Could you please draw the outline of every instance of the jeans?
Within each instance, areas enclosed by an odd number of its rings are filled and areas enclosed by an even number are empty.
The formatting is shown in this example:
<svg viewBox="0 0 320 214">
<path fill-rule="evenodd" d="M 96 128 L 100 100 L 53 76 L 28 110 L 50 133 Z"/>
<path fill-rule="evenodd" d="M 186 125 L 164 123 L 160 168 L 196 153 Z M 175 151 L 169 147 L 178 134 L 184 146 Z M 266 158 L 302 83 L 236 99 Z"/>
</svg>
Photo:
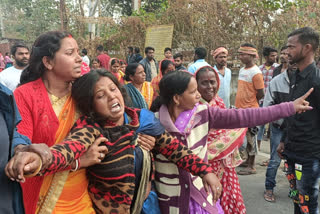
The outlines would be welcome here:
<svg viewBox="0 0 320 214">
<path fill-rule="evenodd" d="M 264 133 L 265 129 L 265 125 L 261 125 L 260 127 L 259 125 L 259 130 L 257 136 L 257 140 L 260 141 L 262 140 Z M 262 102 L 259 106 L 259 107 L 263 107 L 263 103 Z"/>
<path fill-rule="evenodd" d="M 265 125 L 261 125 L 260 127 L 259 125 L 259 130 L 257 136 L 257 140 L 262 141 L 265 129 Z"/>
<path fill-rule="evenodd" d="M 313 214 L 319 214 L 318 203 L 319 182 L 320 176 L 320 160 L 318 159 L 304 158 L 296 154 L 285 151 L 285 156 L 287 159 L 288 167 L 288 171 L 287 176 L 291 174 L 294 177 L 296 186 L 299 196 L 298 200 L 294 200 L 294 208 L 296 214 L 306 214 L 304 213 Z"/>
<path fill-rule="evenodd" d="M 276 185 L 276 180 L 275 180 L 277 173 L 277 171 L 280 165 L 281 161 L 280 157 L 279 157 L 277 152 L 277 148 L 280 143 L 280 142 L 283 132 L 282 130 L 278 128 L 271 124 L 270 125 L 271 132 L 270 141 L 270 160 L 266 171 L 266 175 L 265 186 L 266 190 L 273 190 L 273 189 Z"/>
</svg>

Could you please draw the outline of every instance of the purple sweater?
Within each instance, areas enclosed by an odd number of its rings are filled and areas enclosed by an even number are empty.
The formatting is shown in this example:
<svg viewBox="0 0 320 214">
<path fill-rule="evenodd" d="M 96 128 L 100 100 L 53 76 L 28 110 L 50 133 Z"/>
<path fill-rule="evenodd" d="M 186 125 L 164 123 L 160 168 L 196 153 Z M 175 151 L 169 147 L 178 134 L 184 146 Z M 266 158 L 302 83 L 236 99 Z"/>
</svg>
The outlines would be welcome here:
<svg viewBox="0 0 320 214">
<path fill-rule="evenodd" d="M 166 106 L 161 106 L 158 115 L 160 121 L 169 133 L 175 136 L 191 149 L 196 154 L 205 160 L 207 159 L 207 135 L 210 129 L 229 129 L 245 127 L 252 127 L 270 122 L 285 117 L 295 114 L 295 110 L 292 102 L 288 102 L 264 108 L 232 109 L 223 109 L 211 107 L 207 105 L 199 105 L 186 126 L 184 132 L 180 132 L 175 126 L 171 119 Z M 163 156 L 159 154 L 155 156 L 156 174 L 156 186 L 159 198 L 160 206 L 162 213 L 181 214 L 189 213 L 189 202 L 191 197 L 200 205 L 210 213 L 217 213 L 217 209 L 212 202 L 212 197 L 208 196 L 204 191 L 201 178 L 192 175 L 185 171 L 178 168 Z"/>
</svg>

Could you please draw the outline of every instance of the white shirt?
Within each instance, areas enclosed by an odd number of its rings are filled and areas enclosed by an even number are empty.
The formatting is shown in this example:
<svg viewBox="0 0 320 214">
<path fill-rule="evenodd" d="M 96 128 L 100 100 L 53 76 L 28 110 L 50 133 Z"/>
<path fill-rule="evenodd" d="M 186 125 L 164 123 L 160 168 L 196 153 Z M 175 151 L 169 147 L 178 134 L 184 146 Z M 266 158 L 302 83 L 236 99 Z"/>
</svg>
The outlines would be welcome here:
<svg viewBox="0 0 320 214">
<path fill-rule="evenodd" d="M 225 66 L 224 72 L 225 70 L 224 75 L 221 74 L 218 69 L 216 65 L 215 66 L 214 68 L 218 73 L 220 81 L 220 87 L 218 91 L 218 93 L 219 97 L 223 99 L 224 103 L 228 109 L 230 107 L 231 83 L 232 73 L 230 69 L 226 67 Z"/>
<path fill-rule="evenodd" d="M 13 66 L 10 67 L 6 69 L 1 72 L 0 73 L 0 80 L 1 84 L 2 84 L 8 88 L 12 91 L 14 91 L 20 82 L 20 78 L 22 71 L 21 69 L 18 69 Z"/>
<path fill-rule="evenodd" d="M 84 63 L 85 62 L 89 67 L 90 65 L 90 60 L 88 56 L 86 55 L 82 57 Z"/>
</svg>

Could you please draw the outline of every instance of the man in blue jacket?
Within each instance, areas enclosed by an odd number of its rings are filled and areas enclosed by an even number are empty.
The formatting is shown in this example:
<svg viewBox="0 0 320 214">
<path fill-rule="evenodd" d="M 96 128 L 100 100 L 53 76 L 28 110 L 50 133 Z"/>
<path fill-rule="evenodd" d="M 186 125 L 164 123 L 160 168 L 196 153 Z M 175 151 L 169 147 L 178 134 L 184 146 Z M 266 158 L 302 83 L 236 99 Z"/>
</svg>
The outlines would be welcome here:
<svg viewBox="0 0 320 214">
<path fill-rule="evenodd" d="M 146 74 L 146 81 L 151 82 L 152 79 L 158 75 L 158 64 L 156 60 L 154 59 L 154 55 L 155 49 L 152 47 L 146 47 L 145 50 L 145 55 L 146 57 L 139 62 L 144 68 L 144 70 Z"/>
<path fill-rule="evenodd" d="M 24 209 L 23 205 L 21 188 L 19 183 L 11 180 L 5 175 L 5 171 L 4 169 L 9 159 L 10 159 L 14 152 L 15 147 L 19 145 L 27 145 L 31 144 L 30 140 L 25 136 L 18 133 L 16 127 L 19 122 L 20 122 L 21 118 L 16 105 L 12 92 L 7 88 L 4 85 L 0 84 L 0 150 L 0 187 L 1 191 L 0 198 L 0 213 L 13 214 L 24 214 Z"/>
</svg>

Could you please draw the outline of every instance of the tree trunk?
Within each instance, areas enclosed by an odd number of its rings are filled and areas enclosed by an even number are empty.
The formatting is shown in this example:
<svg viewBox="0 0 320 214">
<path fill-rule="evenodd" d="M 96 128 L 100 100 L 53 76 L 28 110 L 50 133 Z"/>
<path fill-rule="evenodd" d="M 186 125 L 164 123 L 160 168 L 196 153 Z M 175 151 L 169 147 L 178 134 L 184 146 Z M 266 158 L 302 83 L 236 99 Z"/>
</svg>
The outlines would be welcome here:
<svg viewBox="0 0 320 214">
<path fill-rule="evenodd" d="M 141 0 L 132 0 L 132 11 L 138 11 L 140 9 L 141 5 Z"/>
<path fill-rule="evenodd" d="M 83 21 L 80 20 L 79 23 L 79 36 L 80 34 L 83 38 L 85 35 L 84 36 L 85 31 L 85 23 L 84 25 Z M 82 0 L 78 0 L 79 4 L 80 14 L 82 18 L 82 20 L 83 20 L 85 16 L 83 6 Z"/>
<path fill-rule="evenodd" d="M 94 17 L 99 1 L 100 0 L 89 0 L 89 17 Z M 90 39 L 94 39 L 95 35 L 95 24 L 93 23 L 89 23 L 88 25 L 89 37 Z"/>
<path fill-rule="evenodd" d="M 65 0 L 60 0 L 60 12 L 61 26 L 61 30 L 67 31 L 68 29 L 68 25 L 67 14 L 66 9 Z"/>
<path fill-rule="evenodd" d="M 0 29 L 1 31 L 0 38 L 4 38 L 6 36 L 5 33 L 5 26 L 3 22 L 3 14 L 1 10 L 0 11 Z"/>
</svg>

